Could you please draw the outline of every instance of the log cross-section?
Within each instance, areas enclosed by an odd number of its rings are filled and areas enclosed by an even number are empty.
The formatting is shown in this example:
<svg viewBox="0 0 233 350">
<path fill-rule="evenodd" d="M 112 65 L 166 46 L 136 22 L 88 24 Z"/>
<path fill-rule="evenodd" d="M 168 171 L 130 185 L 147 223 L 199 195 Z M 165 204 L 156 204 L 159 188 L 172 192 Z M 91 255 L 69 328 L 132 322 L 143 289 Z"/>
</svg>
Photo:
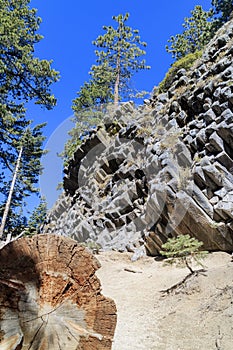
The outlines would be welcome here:
<svg viewBox="0 0 233 350">
<path fill-rule="evenodd" d="M 116 323 L 116 310 L 115 303 L 101 294 L 101 285 L 94 272 L 100 267 L 98 260 L 87 250 L 76 242 L 68 238 L 54 235 L 37 235 L 31 238 L 22 238 L 6 245 L 0 252 L 0 350 L 107 350 L 111 349 Z"/>
</svg>

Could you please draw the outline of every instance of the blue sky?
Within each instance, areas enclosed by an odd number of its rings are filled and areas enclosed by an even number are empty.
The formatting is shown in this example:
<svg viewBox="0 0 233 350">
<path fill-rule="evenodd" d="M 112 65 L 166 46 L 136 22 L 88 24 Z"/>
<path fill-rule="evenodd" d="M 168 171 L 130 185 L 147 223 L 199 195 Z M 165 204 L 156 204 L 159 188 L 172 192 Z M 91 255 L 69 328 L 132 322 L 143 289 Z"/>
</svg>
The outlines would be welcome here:
<svg viewBox="0 0 233 350">
<path fill-rule="evenodd" d="M 61 1 L 51 1 L 31 0 L 31 6 L 38 9 L 38 15 L 43 19 L 39 31 L 45 38 L 36 46 L 35 55 L 43 59 L 53 59 L 53 67 L 60 72 L 61 80 L 53 86 L 52 90 L 58 100 L 57 106 L 50 112 L 32 104 L 28 105 L 28 116 L 37 123 L 46 121 L 48 123 L 45 132 L 48 141 L 47 148 L 51 151 L 43 160 L 45 171 L 40 180 L 41 192 L 47 199 L 50 208 L 58 195 L 56 188 L 57 184 L 62 178 L 62 162 L 57 158 L 56 154 L 62 151 L 68 130 L 73 126 L 69 120 L 72 115 L 71 104 L 81 86 L 88 78 L 88 72 L 95 61 L 94 47 L 91 42 L 102 33 L 102 25 L 113 25 L 112 16 L 121 13 L 130 12 L 128 25 L 135 29 L 139 29 L 141 39 L 147 42 L 146 57 L 147 64 L 151 66 L 151 70 L 138 73 L 133 77 L 133 82 L 137 89 L 150 91 L 162 80 L 172 61 L 172 56 L 165 51 L 165 46 L 170 36 L 182 32 L 182 24 L 185 17 L 190 17 L 190 11 L 197 5 L 201 5 L 207 11 L 211 6 L 211 1 L 183 0 L 178 1 L 170 0 L 157 1 L 153 0 L 119 0 L 79 1 L 75 0 Z"/>
</svg>

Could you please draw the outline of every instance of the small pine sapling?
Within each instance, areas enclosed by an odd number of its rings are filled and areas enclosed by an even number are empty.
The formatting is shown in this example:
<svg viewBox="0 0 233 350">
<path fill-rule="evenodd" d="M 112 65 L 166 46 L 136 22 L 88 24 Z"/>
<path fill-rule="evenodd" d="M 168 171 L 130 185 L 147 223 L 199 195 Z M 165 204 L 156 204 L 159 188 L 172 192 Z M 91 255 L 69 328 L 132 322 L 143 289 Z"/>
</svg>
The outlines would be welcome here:
<svg viewBox="0 0 233 350">
<path fill-rule="evenodd" d="M 193 275 L 196 271 L 192 269 L 192 263 L 194 262 L 198 265 L 203 266 L 201 261 L 207 256 L 208 252 L 200 249 L 203 245 L 203 242 L 199 241 L 187 234 L 185 235 L 178 235 L 177 237 L 169 238 L 167 242 L 162 245 L 162 249 L 160 253 L 168 258 L 168 262 L 172 264 L 174 263 L 180 266 L 186 266 Z"/>
</svg>

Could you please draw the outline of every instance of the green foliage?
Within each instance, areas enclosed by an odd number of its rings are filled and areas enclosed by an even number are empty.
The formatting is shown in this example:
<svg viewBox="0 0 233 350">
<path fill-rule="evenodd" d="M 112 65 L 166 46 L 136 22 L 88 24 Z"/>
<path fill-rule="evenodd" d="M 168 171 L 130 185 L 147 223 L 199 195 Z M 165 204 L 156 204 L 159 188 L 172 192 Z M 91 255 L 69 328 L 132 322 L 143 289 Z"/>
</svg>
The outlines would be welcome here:
<svg viewBox="0 0 233 350">
<path fill-rule="evenodd" d="M 23 107 L 22 109 L 22 113 L 17 113 L 13 114 L 8 112 L 0 105 L 0 164 L 2 170 L 9 169 L 12 173 L 13 169 L 12 166 L 16 160 L 18 151 L 19 141 L 25 129 L 31 123 L 25 119 Z"/>
<path fill-rule="evenodd" d="M 46 139 L 43 135 L 43 127 L 47 124 L 43 123 L 36 126 L 32 128 L 27 127 L 23 133 L 23 135 L 14 140 L 14 144 L 12 145 L 12 149 L 8 148 L 7 152 L 12 158 L 8 158 L 7 167 L 5 164 L 5 182 L 1 185 L 6 187 L 8 174 L 10 178 L 12 173 L 13 173 L 19 150 L 22 145 L 23 150 L 22 157 L 20 163 L 20 168 L 16 183 L 15 200 L 16 202 L 21 203 L 24 197 L 26 197 L 31 193 L 38 192 L 38 190 L 35 186 L 38 182 L 38 177 L 42 172 L 41 157 L 46 152 L 43 148 L 43 141 Z M 4 193 L 4 187 L 1 188 L 2 193 Z"/>
<path fill-rule="evenodd" d="M 188 235 L 180 235 L 176 237 L 170 238 L 168 240 L 165 244 L 162 245 L 162 249 L 160 253 L 168 258 L 170 263 L 178 264 L 182 266 L 186 266 L 190 271 L 191 273 L 195 273 L 194 272 L 191 267 L 192 261 L 195 261 L 199 265 L 203 266 L 201 260 L 207 256 L 208 252 L 206 251 L 201 251 L 200 248 L 202 247 L 203 243 L 194 238 L 192 238 Z"/>
<path fill-rule="evenodd" d="M 96 40 L 92 43 L 98 48 L 95 52 L 97 57 L 97 65 L 92 68 L 94 72 L 99 67 L 104 67 L 107 77 L 107 81 L 114 96 L 114 102 L 117 104 L 121 96 L 128 96 L 130 89 L 130 82 L 133 75 L 140 70 L 149 69 L 150 67 L 146 65 L 145 60 L 140 58 L 146 54 L 144 48 L 146 47 L 146 43 L 141 41 L 138 30 L 127 26 L 126 23 L 129 18 L 129 12 L 124 15 L 120 14 L 120 15 L 112 17 L 116 24 L 116 28 L 109 26 L 104 26 L 103 28 L 106 34 L 98 36 Z"/>
<path fill-rule="evenodd" d="M 145 51 L 142 48 L 146 47 L 146 43 L 140 40 L 139 31 L 130 27 L 125 24 L 129 17 L 128 13 L 124 15 L 113 16 L 113 20 L 115 20 L 117 24 L 116 28 L 109 26 L 103 26 L 103 29 L 106 33 L 97 37 L 97 39 L 92 43 L 98 48 L 95 52 L 97 57 L 96 64 L 91 67 L 90 76 L 91 77 L 89 82 L 85 82 L 78 93 L 78 97 L 74 99 L 72 108 L 76 114 L 86 108 L 108 103 L 114 100 L 118 101 L 124 97 L 128 97 L 131 90 L 130 85 L 130 81 L 133 75 L 140 70 L 151 68 L 145 65 L 145 60 L 141 59 L 141 56 L 145 55 Z"/>
<path fill-rule="evenodd" d="M 63 152 L 59 156 L 63 157 L 64 162 L 64 166 L 66 166 L 68 161 L 73 155 L 78 146 L 81 144 L 83 139 L 90 134 L 91 131 L 96 129 L 98 125 L 100 125 L 106 112 L 108 105 L 104 105 L 98 104 L 88 108 L 82 108 L 80 103 L 80 111 L 75 113 L 73 120 L 75 124 L 74 128 L 71 129 L 68 133 L 70 137 L 66 143 Z"/>
<path fill-rule="evenodd" d="M 161 81 L 158 88 L 158 92 L 163 92 L 170 88 L 178 71 L 183 68 L 187 70 L 191 68 L 197 59 L 201 57 L 202 53 L 202 51 L 195 51 L 197 52 L 187 54 L 187 56 L 181 58 L 173 63 L 171 67 L 168 71 L 165 77 L 162 82 Z"/>
<path fill-rule="evenodd" d="M 74 112 L 74 119 L 75 127 L 68 133 L 71 137 L 66 144 L 64 150 L 61 154 L 65 161 L 65 164 L 72 155 L 80 141 L 89 131 L 101 123 L 109 107 L 111 108 L 113 101 L 115 105 L 124 98 L 132 98 L 131 78 L 137 71 L 151 68 L 145 64 L 145 60 L 140 57 L 146 54 L 142 48 L 146 48 L 146 43 L 140 40 L 139 31 L 126 25 L 126 21 L 130 18 L 128 12 L 125 15 L 112 16 L 112 19 L 116 22 L 116 26 L 103 26 L 104 34 L 97 37 L 93 43 L 97 49 L 95 53 L 97 57 L 96 64 L 91 67 L 90 73 L 90 80 L 82 86 L 73 102 L 72 108 Z M 137 97 L 141 98 L 141 94 L 137 92 Z"/>
<path fill-rule="evenodd" d="M 189 54 L 201 50 L 210 40 L 214 34 L 213 29 L 213 11 L 204 11 L 202 7 L 198 5 L 191 12 L 192 16 L 189 18 L 185 18 L 183 25 L 184 30 L 182 34 L 178 34 L 171 37 L 168 41 L 171 45 L 166 47 L 167 52 L 171 53 L 173 58 L 177 59 L 176 60 Z"/>
<path fill-rule="evenodd" d="M 220 28 L 219 27 L 230 19 L 230 16 L 233 10 L 233 4 L 232 0 L 212 0 L 212 5 L 215 7 L 214 12 L 217 16 L 216 21 L 216 29 Z"/>
<path fill-rule="evenodd" d="M 41 226 L 45 221 L 47 214 L 47 204 L 45 198 L 41 197 L 39 205 L 34 209 L 28 221 L 28 223 L 27 227 L 25 231 L 25 234 L 29 235 L 36 234 L 40 233 L 40 228 Z"/>
<path fill-rule="evenodd" d="M 25 199 L 33 193 L 38 193 L 38 189 L 36 186 L 38 182 L 38 178 L 42 171 L 41 157 L 46 152 L 43 148 L 43 142 L 45 138 L 42 130 L 45 124 L 40 124 L 32 128 L 28 127 L 24 130 L 22 137 L 20 134 L 17 139 L 13 139 L 13 145 L 11 148 L 8 144 L 7 152 L 10 156 L 3 165 L 4 173 L 0 187 L 3 200 L 3 203 L 7 203 L 7 198 L 8 198 L 13 176 L 16 175 L 16 180 L 13 191 L 10 207 L 7 219 L 6 226 L 8 228 L 8 232 L 14 232 L 13 222 L 19 221 L 22 214 L 22 208 L 25 203 Z M 18 160 L 20 161 L 20 167 L 15 175 L 15 165 Z M 20 150 L 22 147 L 22 153 L 20 159 L 19 158 Z M 11 220 L 13 216 L 15 220 Z"/>
<path fill-rule="evenodd" d="M 77 94 L 78 95 L 73 101 L 72 108 L 76 116 L 77 115 L 85 110 L 91 108 L 95 108 L 102 105 L 112 101 L 113 100 L 113 96 L 110 90 L 110 87 L 105 75 L 105 69 L 103 72 L 102 69 L 104 67 L 99 67 L 95 69 L 92 67 L 90 72 L 91 78 L 90 82 L 85 82 Z"/>
<path fill-rule="evenodd" d="M 211 5 L 212 3 L 213 8 L 208 11 L 203 10 L 202 6 L 198 5 L 191 12 L 192 16 L 184 19 L 184 23 L 182 24 L 184 31 L 180 34 L 171 37 L 168 41 L 171 44 L 166 46 L 167 52 L 171 53 L 173 58 L 178 59 L 185 56 L 190 53 L 194 53 L 195 51 L 200 50 L 208 43 L 215 33 L 224 23 L 228 21 L 233 10 L 233 4 L 232 0 L 212 0 Z"/>
<path fill-rule="evenodd" d="M 164 79 L 159 86 L 159 92 L 167 91 L 173 81 L 177 71 L 181 68 L 189 69 L 194 62 L 201 54 L 202 50 L 214 35 L 217 30 L 227 21 L 228 21 L 233 10 L 233 4 L 232 0 L 212 0 L 212 4 L 214 8 L 207 11 L 203 10 L 202 6 L 198 5 L 191 11 L 192 16 L 184 19 L 184 23 L 182 25 L 184 29 L 182 33 L 171 37 L 168 41 L 171 44 L 166 46 L 166 51 L 172 54 L 172 57 L 176 59 L 176 61 L 169 70 Z M 214 18 L 214 14 L 218 16 Z"/>
<path fill-rule="evenodd" d="M 25 106 L 27 102 L 32 101 L 45 107 L 50 110 L 55 104 L 56 100 L 51 91 L 50 86 L 59 79 L 57 72 L 51 68 L 51 61 L 44 60 L 34 57 L 35 46 L 43 37 L 37 33 L 41 20 L 36 14 L 37 10 L 30 8 L 30 0 L 0 0 L 0 175 L 1 207 L 4 208 L 8 196 L 17 159 L 19 159 L 20 149 L 23 148 L 22 156 L 20 159 L 20 166 L 15 185 L 10 209 L 9 207 L 6 227 L 12 232 L 15 226 L 20 227 L 17 223 L 22 215 L 22 208 L 25 199 L 32 193 L 37 192 L 36 185 L 38 181 L 38 176 L 42 170 L 40 160 L 41 156 L 44 152 L 42 146 L 44 139 L 42 132 L 43 124 L 37 126 L 33 128 L 30 127 L 31 123 L 25 116 L 26 110 Z"/>
<path fill-rule="evenodd" d="M 68 166 L 68 162 L 72 157 L 76 150 L 77 150 L 78 146 L 80 146 L 82 142 L 80 138 L 80 134 L 78 133 L 77 132 L 77 136 L 71 134 L 71 132 L 76 132 L 76 128 L 73 128 L 70 133 L 68 134 L 72 136 L 66 143 L 64 147 L 64 150 L 58 155 L 63 158 L 63 162 L 64 167 Z M 58 189 L 62 189 L 62 184 L 57 185 L 59 186 Z"/>
<path fill-rule="evenodd" d="M 27 225 L 27 218 L 23 215 L 23 211 L 20 207 L 18 211 L 15 210 L 15 208 L 10 208 L 6 222 L 4 230 L 5 235 L 10 234 L 13 236 L 18 236 L 24 229 Z M 3 217 L 3 215 L 5 208 L 5 204 L 0 204 L 0 217 Z"/>
<path fill-rule="evenodd" d="M 31 192 L 38 192 L 38 189 L 34 185 L 38 183 L 38 176 L 42 174 L 42 168 L 41 159 L 42 155 L 46 153 L 47 151 L 43 149 L 43 143 L 45 139 L 45 136 L 43 136 L 43 129 L 46 124 L 47 123 L 43 123 L 35 126 L 36 127 L 30 128 L 28 127 L 25 131 L 21 139 L 19 144 L 23 147 L 23 154 L 21 162 L 21 169 L 20 176 L 19 180 L 21 181 L 21 189 L 23 185 L 22 182 L 24 183 L 24 194 L 26 191 Z"/>
<path fill-rule="evenodd" d="M 36 15 L 36 10 L 29 7 L 30 0 L 0 0 L 0 87 L 1 96 L 0 101 L 1 109 L 5 109 L 13 113 L 20 110 L 25 102 L 34 99 L 36 103 L 44 105 L 48 109 L 52 108 L 56 101 L 50 90 L 50 84 L 58 80 L 58 74 L 55 70 L 51 69 L 51 62 L 39 59 L 34 57 L 34 45 L 42 39 L 42 36 L 37 33 L 41 20 Z"/>
</svg>

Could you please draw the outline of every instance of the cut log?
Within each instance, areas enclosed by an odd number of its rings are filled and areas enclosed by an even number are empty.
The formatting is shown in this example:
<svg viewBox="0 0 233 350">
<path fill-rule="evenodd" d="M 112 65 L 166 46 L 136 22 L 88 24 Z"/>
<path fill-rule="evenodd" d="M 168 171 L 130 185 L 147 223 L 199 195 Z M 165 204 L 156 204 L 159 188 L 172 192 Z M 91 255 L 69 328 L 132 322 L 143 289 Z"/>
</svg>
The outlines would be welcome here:
<svg viewBox="0 0 233 350">
<path fill-rule="evenodd" d="M 0 251 L 0 350 L 107 350 L 111 349 L 116 323 L 116 310 L 115 303 L 101 294 L 101 285 L 94 272 L 101 266 L 96 258 L 85 248 L 69 238 L 53 235 L 37 235 L 31 238 L 22 238 L 7 245 Z"/>
</svg>

